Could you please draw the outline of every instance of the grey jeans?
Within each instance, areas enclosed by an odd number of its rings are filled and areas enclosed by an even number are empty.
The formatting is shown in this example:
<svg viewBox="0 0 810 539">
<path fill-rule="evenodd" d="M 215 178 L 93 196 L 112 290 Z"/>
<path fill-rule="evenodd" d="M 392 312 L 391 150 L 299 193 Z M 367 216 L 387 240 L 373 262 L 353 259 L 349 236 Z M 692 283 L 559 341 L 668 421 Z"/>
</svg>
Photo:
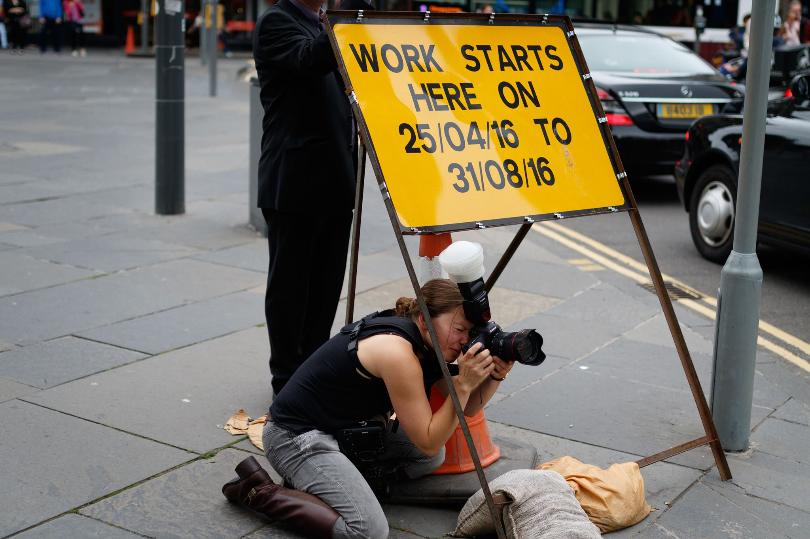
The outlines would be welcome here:
<svg viewBox="0 0 810 539">
<path fill-rule="evenodd" d="M 361 473 L 355 466 L 339 449 L 336 438 L 316 429 L 297 436 L 269 420 L 264 427 L 263 440 L 266 455 L 273 468 L 294 488 L 317 496 L 338 512 L 341 518 L 336 521 L 332 534 L 334 539 L 385 539 L 389 534 L 388 523 L 379 502 Z M 427 457 L 417 449 L 400 428 L 397 433 L 388 433 L 386 440 L 386 450 L 379 460 L 394 465 L 410 479 L 426 475 L 441 465 L 444 459 L 444 448 L 434 457 Z"/>
</svg>

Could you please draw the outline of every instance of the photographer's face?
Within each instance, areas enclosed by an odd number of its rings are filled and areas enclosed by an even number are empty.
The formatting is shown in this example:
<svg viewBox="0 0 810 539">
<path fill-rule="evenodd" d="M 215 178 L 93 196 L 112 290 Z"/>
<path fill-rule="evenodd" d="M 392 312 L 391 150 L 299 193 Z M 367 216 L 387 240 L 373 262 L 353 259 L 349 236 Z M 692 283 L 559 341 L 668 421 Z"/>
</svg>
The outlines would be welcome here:
<svg viewBox="0 0 810 539">
<path fill-rule="evenodd" d="M 448 362 L 453 362 L 459 357 L 462 348 L 469 340 L 469 332 L 473 325 L 465 318 L 463 308 L 460 306 L 454 310 L 432 318 L 437 334 L 444 359 Z M 423 327 L 423 336 L 428 344 L 430 344 L 430 339 L 429 334 L 423 320 L 420 320 L 420 327 Z"/>
</svg>

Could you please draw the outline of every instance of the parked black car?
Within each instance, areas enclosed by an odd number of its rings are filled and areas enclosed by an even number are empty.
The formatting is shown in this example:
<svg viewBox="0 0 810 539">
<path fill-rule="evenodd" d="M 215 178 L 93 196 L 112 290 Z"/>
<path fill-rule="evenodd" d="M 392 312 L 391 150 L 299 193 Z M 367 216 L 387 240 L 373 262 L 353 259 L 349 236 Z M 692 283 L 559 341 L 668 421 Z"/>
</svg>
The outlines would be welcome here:
<svg viewBox="0 0 810 539">
<path fill-rule="evenodd" d="M 684 46 L 662 35 L 633 26 L 584 23 L 575 23 L 576 32 L 624 165 L 631 179 L 649 174 L 671 174 L 675 161 L 683 155 L 684 132 L 696 118 L 709 114 L 740 112 L 744 96 L 744 88 L 728 80 L 713 67 Z"/>
<path fill-rule="evenodd" d="M 739 114 L 709 116 L 695 121 L 687 132 L 685 153 L 674 169 L 679 196 L 689 216 L 690 229 L 693 241 L 701 255 L 714 262 L 724 263 L 732 249 L 734 220 L 740 155 L 743 117 Z M 792 97 L 785 100 L 777 112 L 772 107 L 767 119 L 762 176 L 758 235 L 758 241 L 810 250 L 810 90 L 810 74 L 796 77 L 791 86 Z"/>
</svg>

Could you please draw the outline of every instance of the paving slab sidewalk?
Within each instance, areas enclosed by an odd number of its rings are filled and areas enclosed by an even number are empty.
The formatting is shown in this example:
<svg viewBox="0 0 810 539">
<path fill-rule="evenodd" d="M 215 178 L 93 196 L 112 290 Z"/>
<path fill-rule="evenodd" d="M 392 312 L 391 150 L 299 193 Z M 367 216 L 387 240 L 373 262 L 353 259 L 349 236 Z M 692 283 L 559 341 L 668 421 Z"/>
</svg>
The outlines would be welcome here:
<svg viewBox="0 0 810 539">
<path fill-rule="evenodd" d="M 254 417 L 264 413 L 269 403 L 268 347 L 262 309 L 267 241 L 247 228 L 248 87 L 235 76 L 242 63 L 222 60 L 219 98 L 207 98 L 207 71 L 187 61 L 187 214 L 163 218 L 152 213 L 153 164 L 154 62 L 93 51 L 87 59 L 32 55 L 1 57 L 0 104 L 0 321 L 0 537 L 174 537 L 297 537 L 225 502 L 218 489 L 243 457 L 260 454 L 244 438 L 230 436 L 220 427 L 231 413 L 243 407 Z M 507 328 L 535 327 L 544 335 L 549 358 L 541 367 L 518 366 L 485 410 L 494 434 L 534 445 L 542 461 L 568 454 L 599 466 L 635 459 L 702 435 L 698 415 L 655 297 L 620 275 L 570 263 L 578 255 L 540 235 L 530 234 L 492 293 L 493 316 Z M 734 481 L 720 482 L 710 453 L 704 447 L 643 469 L 648 499 L 655 510 L 645 521 L 614 536 L 686 538 L 810 537 L 810 383 L 803 373 L 763 350 L 759 352 L 750 451 L 729 457 Z M 412 291 L 373 179 L 367 179 L 355 315 L 379 309 Z M 394 538 L 439 537 L 454 529 L 455 509 L 385 505 Z M 704 389 L 708 391 L 711 373 L 711 321 L 675 306 Z M 513 227 L 455 235 L 483 243 L 491 269 L 515 232 Z M 345 313 L 345 289 L 334 327 L 341 327 Z M 406 239 L 412 256 L 416 254 L 416 240 Z"/>
</svg>

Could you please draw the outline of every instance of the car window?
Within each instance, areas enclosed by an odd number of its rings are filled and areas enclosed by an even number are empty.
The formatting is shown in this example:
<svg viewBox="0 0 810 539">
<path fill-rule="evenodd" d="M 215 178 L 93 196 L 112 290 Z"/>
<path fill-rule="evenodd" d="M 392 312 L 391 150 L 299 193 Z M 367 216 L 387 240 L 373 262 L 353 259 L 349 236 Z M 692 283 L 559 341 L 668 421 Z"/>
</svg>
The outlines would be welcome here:
<svg viewBox="0 0 810 539">
<path fill-rule="evenodd" d="M 610 34 L 606 35 L 578 35 L 589 68 L 593 71 L 612 71 L 654 75 L 659 74 L 716 74 L 716 70 L 685 47 L 669 39 L 654 35 L 631 35 Z"/>
</svg>

